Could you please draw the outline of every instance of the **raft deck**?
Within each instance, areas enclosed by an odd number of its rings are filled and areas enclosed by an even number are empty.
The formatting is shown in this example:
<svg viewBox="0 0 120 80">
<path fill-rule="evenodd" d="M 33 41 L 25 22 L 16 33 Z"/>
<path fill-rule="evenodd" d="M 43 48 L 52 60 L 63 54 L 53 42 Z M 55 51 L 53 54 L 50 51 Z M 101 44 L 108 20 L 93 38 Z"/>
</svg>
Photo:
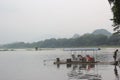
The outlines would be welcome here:
<svg viewBox="0 0 120 80">
<path fill-rule="evenodd" d="M 92 62 L 86 62 L 74 61 L 69 62 L 63 61 L 59 61 L 61 62 L 54 62 L 54 64 L 96 64 L 109 65 L 114 65 L 115 64 L 114 60 L 113 62 L 98 62 L 100 61 Z"/>
</svg>

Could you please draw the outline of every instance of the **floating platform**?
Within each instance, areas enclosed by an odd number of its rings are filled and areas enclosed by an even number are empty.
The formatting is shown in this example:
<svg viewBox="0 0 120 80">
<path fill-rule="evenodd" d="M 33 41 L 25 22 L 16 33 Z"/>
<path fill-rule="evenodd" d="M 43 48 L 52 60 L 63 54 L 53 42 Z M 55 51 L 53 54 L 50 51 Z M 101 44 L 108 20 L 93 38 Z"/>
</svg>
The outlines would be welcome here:
<svg viewBox="0 0 120 80">
<path fill-rule="evenodd" d="M 69 62 L 65 61 L 57 61 L 59 62 L 54 62 L 54 64 L 95 64 L 108 65 L 117 65 L 117 62 L 112 61 L 114 62 L 102 62 L 98 61 L 94 62 L 86 62 L 74 61 Z"/>
</svg>

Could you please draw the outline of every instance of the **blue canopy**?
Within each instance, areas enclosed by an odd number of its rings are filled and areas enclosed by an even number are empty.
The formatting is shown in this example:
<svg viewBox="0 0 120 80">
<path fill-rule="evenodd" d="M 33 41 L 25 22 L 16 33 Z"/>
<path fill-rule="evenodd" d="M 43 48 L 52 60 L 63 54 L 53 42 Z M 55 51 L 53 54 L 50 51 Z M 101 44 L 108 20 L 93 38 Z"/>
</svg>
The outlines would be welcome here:
<svg viewBox="0 0 120 80">
<path fill-rule="evenodd" d="M 64 51 L 95 51 L 102 50 L 100 48 L 64 48 Z"/>
</svg>

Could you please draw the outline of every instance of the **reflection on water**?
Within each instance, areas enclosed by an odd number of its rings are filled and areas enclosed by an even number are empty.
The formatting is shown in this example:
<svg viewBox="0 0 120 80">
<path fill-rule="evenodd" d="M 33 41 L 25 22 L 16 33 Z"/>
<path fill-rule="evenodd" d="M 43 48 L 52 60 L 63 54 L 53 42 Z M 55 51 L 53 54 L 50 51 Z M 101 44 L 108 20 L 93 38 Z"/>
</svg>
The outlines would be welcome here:
<svg viewBox="0 0 120 80">
<path fill-rule="evenodd" d="M 119 74 L 117 68 L 117 66 L 115 64 L 114 71 L 116 78 L 116 80 L 120 80 L 119 78 Z"/>
<path fill-rule="evenodd" d="M 95 67 L 95 64 L 72 64 L 74 65 L 70 64 L 66 64 L 67 69 L 68 68 L 72 68 L 70 69 L 72 70 L 67 73 L 68 77 L 68 80 L 83 80 L 81 79 L 90 80 L 102 80 L 102 78 L 100 74 L 98 74 L 98 71 L 96 69 L 98 68 L 94 68 L 98 66 L 96 65 Z M 59 66 L 60 68 L 60 65 Z"/>
<path fill-rule="evenodd" d="M 88 64 L 90 65 L 84 64 L 82 65 L 73 65 L 73 68 L 71 72 L 69 74 L 68 72 L 69 80 L 74 79 L 81 79 L 94 80 L 101 80 L 101 75 L 99 75 L 99 74 L 94 72 L 90 73 L 89 73 L 91 69 L 95 67 L 95 65 L 93 64 Z"/>
<path fill-rule="evenodd" d="M 106 80 L 104 79 L 103 78 L 101 74 L 99 74 L 98 66 L 100 65 L 90 64 L 66 64 L 66 68 L 71 70 L 69 72 L 68 70 L 67 77 L 68 75 L 68 80 Z M 120 69 L 117 65 L 113 65 L 114 69 L 113 67 L 113 70 L 112 70 L 115 76 L 115 78 L 113 79 L 109 79 L 112 80 L 120 80 L 119 70 L 118 72 L 119 68 Z M 58 63 L 57 68 L 60 68 L 60 64 L 59 65 Z M 109 74 L 111 74 L 110 72 Z"/>
</svg>

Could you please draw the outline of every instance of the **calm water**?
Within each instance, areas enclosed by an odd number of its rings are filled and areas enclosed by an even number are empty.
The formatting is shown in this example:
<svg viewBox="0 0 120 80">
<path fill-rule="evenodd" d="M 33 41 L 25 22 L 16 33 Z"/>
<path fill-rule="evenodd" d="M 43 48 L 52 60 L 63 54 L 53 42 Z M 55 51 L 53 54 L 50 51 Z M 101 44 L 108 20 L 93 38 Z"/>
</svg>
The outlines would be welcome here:
<svg viewBox="0 0 120 80">
<path fill-rule="evenodd" d="M 119 80 L 120 69 L 117 65 L 116 69 L 115 66 L 111 65 L 58 65 L 58 66 L 53 64 L 53 62 L 56 57 L 60 57 L 62 59 L 69 58 L 71 53 L 72 52 L 66 52 L 61 49 L 54 49 L 56 50 L 51 50 L 33 51 L 20 50 L 14 51 L 0 51 L 0 80 Z M 98 52 L 97 53 L 97 60 L 104 61 L 112 61 L 112 55 L 115 49 L 113 48 L 105 48 Z M 81 53 L 83 56 L 85 52 L 77 52 L 75 53 Z M 95 53 L 87 52 L 87 54 L 89 54 L 93 55 Z M 92 79 L 94 78 L 100 78 L 98 79 Z"/>
</svg>

